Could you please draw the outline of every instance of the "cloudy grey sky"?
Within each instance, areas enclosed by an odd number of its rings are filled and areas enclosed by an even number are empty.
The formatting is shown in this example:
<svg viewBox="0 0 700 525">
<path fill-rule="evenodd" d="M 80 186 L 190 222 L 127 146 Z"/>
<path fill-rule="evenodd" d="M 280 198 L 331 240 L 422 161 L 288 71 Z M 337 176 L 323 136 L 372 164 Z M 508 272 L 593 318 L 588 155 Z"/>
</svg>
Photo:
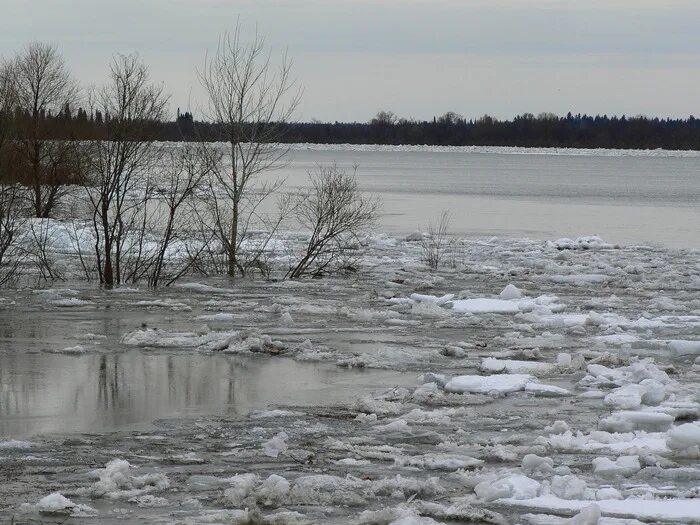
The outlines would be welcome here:
<svg viewBox="0 0 700 525">
<path fill-rule="evenodd" d="M 195 106 L 200 93 L 195 75 L 207 48 L 214 47 L 219 33 L 234 28 L 238 17 L 245 29 L 257 25 L 277 52 L 287 48 L 295 63 L 295 75 L 306 91 L 297 118 L 364 122 L 382 108 L 406 117 L 427 118 L 452 110 L 473 118 L 486 113 L 504 118 L 527 111 L 573 112 L 683 116 L 700 113 L 700 3 L 696 0 L 110 0 L 0 0 L 0 55 L 9 55 L 29 40 L 37 39 L 58 44 L 82 84 L 99 83 L 105 77 L 107 64 L 114 53 L 138 51 L 150 66 L 154 79 L 164 82 L 173 99 L 173 108 Z"/>
</svg>

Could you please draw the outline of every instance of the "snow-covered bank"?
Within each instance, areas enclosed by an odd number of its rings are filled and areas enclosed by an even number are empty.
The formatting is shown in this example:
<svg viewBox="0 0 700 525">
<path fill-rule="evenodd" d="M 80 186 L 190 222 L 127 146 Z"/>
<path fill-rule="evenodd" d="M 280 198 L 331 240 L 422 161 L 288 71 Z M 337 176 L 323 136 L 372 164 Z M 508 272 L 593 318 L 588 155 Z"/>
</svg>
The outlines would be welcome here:
<svg viewBox="0 0 700 525">
<path fill-rule="evenodd" d="M 544 155 L 577 156 L 633 157 L 664 157 L 695 158 L 700 157 L 700 151 L 690 150 L 666 150 L 662 149 L 646 150 L 642 149 L 570 148 L 556 148 L 489 146 L 443 146 L 421 145 L 392 145 L 370 144 L 332 144 L 301 143 L 286 145 L 293 150 L 334 151 L 355 151 L 370 152 L 374 151 L 389 152 L 406 152 L 465 153 L 511 155 Z"/>
</svg>

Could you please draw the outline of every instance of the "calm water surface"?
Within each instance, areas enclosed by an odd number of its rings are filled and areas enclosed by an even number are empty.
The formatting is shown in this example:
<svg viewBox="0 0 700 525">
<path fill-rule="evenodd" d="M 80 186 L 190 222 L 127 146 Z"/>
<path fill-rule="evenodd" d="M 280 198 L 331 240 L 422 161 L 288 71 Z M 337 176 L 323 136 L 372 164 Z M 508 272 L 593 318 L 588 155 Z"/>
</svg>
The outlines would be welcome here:
<svg viewBox="0 0 700 525">
<path fill-rule="evenodd" d="M 465 236 L 483 236 L 526 237 L 544 239 L 596 234 L 611 242 L 628 243 L 657 243 L 672 247 L 700 247 L 700 158 L 605 156 L 406 151 L 342 151 L 292 150 L 289 155 L 289 164 L 278 173 L 291 186 L 304 186 L 307 172 L 318 164 L 335 162 L 343 168 L 358 164 L 358 178 L 364 189 L 381 195 L 383 204 L 382 230 L 395 233 L 405 233 L 424 228 L 444 210 L 449 210 L 452 217 L 452 232 Z"/>
</svg>

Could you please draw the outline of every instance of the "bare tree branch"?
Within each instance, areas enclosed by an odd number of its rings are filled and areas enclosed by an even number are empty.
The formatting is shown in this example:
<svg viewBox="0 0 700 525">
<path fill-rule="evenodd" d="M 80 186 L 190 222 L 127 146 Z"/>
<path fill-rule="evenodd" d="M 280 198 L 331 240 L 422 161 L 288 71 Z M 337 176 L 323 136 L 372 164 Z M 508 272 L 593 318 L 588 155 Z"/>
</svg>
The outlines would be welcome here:
<svg viewBox="0 0 700 525">
<path fill-rule="evenodd" d="M 298 196 L 294 214 L 299 223 L 309 232 L 309 238 L 304 250 L 296 264 L 288 271 L 287 276 L 291 278 L 298 278 L 305 275 L 320 275 L 329 271 L 356 243 L 358 234 L 375 223 L 378 215 L 379 202 L 376 198 L 368 197 L 361 192 L 356 181 L 356 165 L 352 173 L 348 173 L 334 164 L 329 166 L 319 165 L 314 173 L 310 173 L 311 189 Z"/>
<path fill-rule="evenodd" d="M 47 125 L 47 116 L 57 115 L 76 102 L 78 94 L 78 87 L 56 47 L 38 42 L 32 42 L 16 55 L 10 66 L 5 70 L 12 75 L 14 88 L 15 122 L 15 141 L 17 157 L 16 171 L 22 175 L 22 181 L 33 189 L 33 203 L 34 213 L 37 218 L 45 218 L 51 216 L 65 194 L 63 187 L 66 182 L 71 180 L 72 168 L 71 164 L 75 146 L 73 140 L 54 140 Z"/>
<path fill-rule="evenodd" d="M 159 145 L 153 141 L 154 124 L 164 118 L 169 97 L 164 94 L 162 87 L 151 83 L 147 67 L 142 63 L 137 55 L 117 55 L 111 66 L 108 84 L 99 89 L 93 90 L 91 94 L 92 104 L 106 116 L 105 135 L 92 143 L 88 155 L 89 165 L 83 181 L 93 212 L 93 224 L 96 238 L 95 251 L 100 282 L 108 286 L 119 284 L 127 277 L 133 280 L 139 273 L 140 255 L 130 261 L 128 257 L 133 255 L 134 237 L 144 243 L 143 225 L 150 210 L 148 205 L 152 194 L 149 173 L 159 159 Z"/>
<path fill-rule="evenodd" d="M 238 272 L 245 273 L 245 264 L 240 261 L 241 243 L 255 214 L 256 204 L 250 206 L 247 215 L 243 208 L 257 177 L 267 172 L 281 167 L 289 148 L 280 144 L 285 123 L 289 122 L 299 102 L 301 94 L 291 76 L 292 62 L 284 52 L 277 68 L 273 66 L 270 52 L 266 50 L 265 40 L 257 31 L 250 42 L 243 42 L 239 24 L 232 33 L 222 35 L 213 56 L 207 55 L 199 79 L 209 99 L 205 111 L 207 118 L 221 130 L 221 140 L 227 143 L 226 156 L 213 172 L 214 184 L 210 184 L 213 199 L 220 202 L 213 203 L 211 217 L 216 224 L 212 229 L 226 256 L 226 273 L 232 277 Z M 258 194 L 268 196 L 279 186 L 275 183 L 266 183 Z"/>
</svg>

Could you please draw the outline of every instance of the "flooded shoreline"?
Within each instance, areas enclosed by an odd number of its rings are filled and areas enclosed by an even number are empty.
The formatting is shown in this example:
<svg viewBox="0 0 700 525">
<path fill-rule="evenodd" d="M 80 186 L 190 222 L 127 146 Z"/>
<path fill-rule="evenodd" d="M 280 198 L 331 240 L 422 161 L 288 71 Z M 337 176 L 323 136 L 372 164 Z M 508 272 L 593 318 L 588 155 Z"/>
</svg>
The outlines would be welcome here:
<svg viewBox="0 0 700 525">
<path fill-rule="evenodd" d="M 0 486 L 0 516 L 34 523 L 143 521 L 174 524 L 249 523 L 387 525 L 408 517 L 422 523 L 559 524 L 582 512 L 601 512 L 601 523 L 694 523 L 700 467 L 700 399 L 696 390 L 700 375 L 700 269 L 693 251 L 609 244 L 595 237 L 553 241 L 460 239 L 450 246 L 450 263 L 431 273 L 422 262 L 420 243 L 379 234 L 366 240 L 358 274 L 296 281 L 201 279 L 154 292 L 144 288 L 125 287 L 110 291 L 71 281 L 45 289 L 4 290 L 0 298 L 0 466 L 9 480 Z M 58 512 L 46 512 L 47 505 L 63 505 Z"/>
<path fill-rule="evenodd" d="M 130 331 L 150 325 L 177 331 L 202 329 L 207 310 L 198 307 L 199 313 L 181 301 L 159 302 L 161 296 L 180 295 L 177 291 L 154 293 L 147 290 L 122 293 L 90 289 L 78 282 L 75 287 L 41 293 L 16 292 L 28 303 L 24 308 L 4 307 L 0 324 L 0 435 L 24 439 L 37 434 L 73 432 L 106 432 L 147 424 L 156 419 L 210 415 L 237 417 L 268 406 L 287 405 L 303 406 L 348 403 L 360 392 L 369 392 L 386 384 L 406 385 L 414 382 L 416 375 L 390 371 L 353 369 L 349 371 L 326 363 L 301 363 L 284 357 L 262 358 L 206 352 L 192 352 L 174 348 L 133 349 L 121 344 L 121 338 Z M 362 336 L 351 332 L 324 336 L 321 327 L 315 337 L 336 338 L 349 349 L 362 346 Z M 248 331 L 252 325 L 241 312 L 238 320 L 208 321 L 214 326 Z M 51 307 L 50 298 L 60 294 L 87 302 L 84 307 Z M 228 305 L 239 304 L 240 311 L 245 311 L 247 303 L 237 292 Z M 291 330 L 284 330 L 283 337 L 290 341 L 305 338 Z M 118 298 L 131 297 L 120 307 Z"/>
</svg>

